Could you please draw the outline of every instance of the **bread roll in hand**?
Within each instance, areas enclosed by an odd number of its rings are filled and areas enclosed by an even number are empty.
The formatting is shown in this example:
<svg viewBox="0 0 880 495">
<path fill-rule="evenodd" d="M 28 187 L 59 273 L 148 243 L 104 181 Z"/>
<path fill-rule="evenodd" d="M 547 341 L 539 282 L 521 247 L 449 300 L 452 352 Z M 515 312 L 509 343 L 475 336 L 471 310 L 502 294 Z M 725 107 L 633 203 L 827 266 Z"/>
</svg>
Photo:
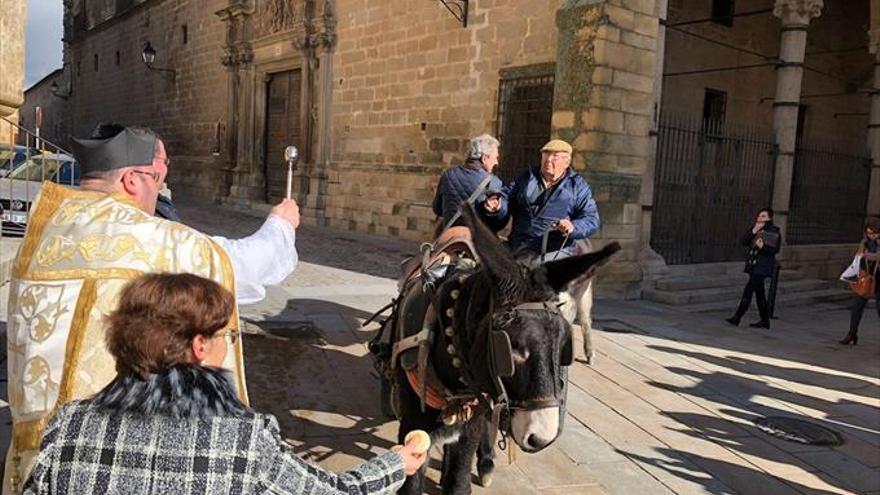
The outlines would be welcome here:
<svg viewBox="0 0 880 495">
<path fill-rule="evenodd" d="M 431 443 L 430 437 L 428 433 L 422 430 L 413 430 L 406 435 L 404 443 L 408 445 L 414 442 L 413 449 L 414 453 L 419 454 L 425 453 L 430 449 Z"/>
</svg>

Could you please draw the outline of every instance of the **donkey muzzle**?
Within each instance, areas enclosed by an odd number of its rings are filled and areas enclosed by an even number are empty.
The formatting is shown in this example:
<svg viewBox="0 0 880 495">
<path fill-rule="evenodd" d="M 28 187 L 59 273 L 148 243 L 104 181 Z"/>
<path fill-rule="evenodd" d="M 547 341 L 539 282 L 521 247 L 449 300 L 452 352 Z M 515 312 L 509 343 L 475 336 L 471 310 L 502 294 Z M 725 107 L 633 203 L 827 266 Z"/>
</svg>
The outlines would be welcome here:
<svg viewBox="0 0 880 495">
<path fill-rule="evenodd" d="M 559 433 L 560 417 L 560 406 L 552 406 L 535 409 L 514 409 L 511 413 L 510 426 L 513 439 L 522 450 L 528 453 L 535 453 L 542 450 L 554 442 Z"/>
</svg>

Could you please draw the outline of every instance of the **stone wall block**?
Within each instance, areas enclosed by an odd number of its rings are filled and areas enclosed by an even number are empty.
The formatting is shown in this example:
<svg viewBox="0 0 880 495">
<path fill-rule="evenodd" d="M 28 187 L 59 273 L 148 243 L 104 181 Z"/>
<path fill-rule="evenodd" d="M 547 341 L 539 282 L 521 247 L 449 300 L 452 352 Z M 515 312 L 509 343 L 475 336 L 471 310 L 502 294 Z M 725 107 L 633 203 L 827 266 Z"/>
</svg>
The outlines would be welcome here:
<svg viewBox="0 0 880 495">
<path fill-rule="evenodd" d="M 598 130 L 610 133 L 623 133 L 625 129 L 625 116 L 623 112 L 601 108 L 592 108 L 583 113 L 583 120 L 582 124 L 586 130 Z"/>
<path fill-rule="evenodd" d="M 624 31 L 630 31 L 635 29 L 635 21 L 636 13 L 629 9 L 606 3 L 604 3 L 604 14 L 607 16 L 608 22 Z"/>
<path fill-rule="evenodd" d="M 611 85 L 613 82 L 614 70 L 609 67 L 595 67 L 592 72 L 591 83 L 598 85 Z"/>
<path fill-rule="evenodd" d="M 604 24 L 599 26 L 596 32 L 597 39 L 607 40 L 613 42 L 620 42 L 622 33 L 621 29 L 610 24 Z"/>
<path fill-rule="evenodd" d="M 611 85 L 594 85 L 590 91 L 590 101 L 593 107 L 603 109 L 618 110 L 622 110 L 624 92 L 618 88 Z"/>
<path fill-rule="evenodd" d="M 601 39 L 596 41 L 595 50 L 595 62 L 600 65 L 617 69 L 631 70 L 635 62 L 636 52 L 636 48 L 616 42 Z"/>
<path fill-rule="evenodd" d="M 652 51 L 656 49 L 656 37 L 648 36 L 631 31 L 621 32 L 620 41 L 621 43 L 638 48 L 647 49 Z"/>
<path fill-rule="evenodd" d="M 594 192 L 608 193 L 608 201 L 637 204 L 639 200 L 642 179 L 640 175 L 625 174 L 616 172 L 610 172 L 594 169 L 588 165 L 585 175 Z"/>
<path fill-rule="evenodd" d="M 653 78 L 656 71 L 656 66 L 657 62 L 655 50 L 634 48 L 635 52 L 633 56 L 633 64 L 631 69 L 633 72 Z M 621 45 L 625 47 L 629 45 Z"/>
<path fill-rule="evenodd" d="M 636 74 L 621 70 L 614 70 L 613 85 L 620 88 L 650 94 L 653 92 L 654 81 L 652 77 Z"/>
<path fill-rule="evenodd" d="M 607 225 L 622 225 L 628 223 L 624 221 L 624 216 L 625 204 L 620 202 L 613 201 L 609 201 L 604 203 L 600 212 L 601 216 L 601 221 L 603 226 L 603 231 L 608 232 L 608 230 L 604 228 Z"/>
<path fill-rule="evenodd" d="M 574 126 L 575 120 L 574 121 L 575 116 L 574 112 L 570 111 L 555 111 L 552 116 L 552 126 L 555 128 L 570 128 Z"/>
<path fill-rule="evenodd" d="M 625 116 L 625 129 L 627 134 L 639 136 L 647 136 L 652 128 L 653 124 L 651 117 L 646 115 L 640 115 L 632 113 L 627 113 Z"/>
<path fill-rule="evenodd" d="M 637 91 L 623 91 L 621 109 L 629 114 L 633 114 L 637 115 L 646 116 L 653 118 L 654 112 L 654 101 L 653 94 Z"/>
<path fill-rule="evenodd" d="M 607 153 L 601 151 L 589 150 L 585 155 L 586 165 L 583 170 L 612 172 L 618 170 L 619 166 L 619 155 Z"/>
<path fill-rule="evenodd" d="M 602 234 L 604 238 L 620 240 L 634 240 L 638 238 L 639 225 L 616 223 L 610 221 L 603 224 L 602 228 Z"/>
<path fill-rule="evenodd" d="M 619 171 L 630 174 L 639 175 L 644 173 L 647 169 L 649 160 L 649 156 L 621 155 L 618 160 L 619 164 Z"/>
<path fill-rule="evenodd" d="M 618 134 L 603 133 L 603 137 L 602 142 L 605 147 L 601 150 L 611 153 L 614 153 L 623 156 L 635 156 L 646 157 L 650 155 L 652 148 L 651 140 L 647 137 Z"/>
<path fill-rule="evenodd" d="M 654 15 L 657 7 L 657 0 L 622 0 L 622 6 L 637 13 L 649 15 Z"/>
<path fill-rule="evenodd" d="M 623 205 L 623 216 L 621 222 L 625 224 L 638 224 L 641 220 L 641 211 L 642 213 L 641 205 L 637 204 L 630 204 L 632 203 Z"/>
<path fill-rule="evenodd" d="M 635 14 L 634 19 L 634 26 L 633 30 L 637 33 L 652 37 L 656 37 L 658 32 L 659 23 L 657 18 L 653 15 L 639 14 Z"/>
</svg>

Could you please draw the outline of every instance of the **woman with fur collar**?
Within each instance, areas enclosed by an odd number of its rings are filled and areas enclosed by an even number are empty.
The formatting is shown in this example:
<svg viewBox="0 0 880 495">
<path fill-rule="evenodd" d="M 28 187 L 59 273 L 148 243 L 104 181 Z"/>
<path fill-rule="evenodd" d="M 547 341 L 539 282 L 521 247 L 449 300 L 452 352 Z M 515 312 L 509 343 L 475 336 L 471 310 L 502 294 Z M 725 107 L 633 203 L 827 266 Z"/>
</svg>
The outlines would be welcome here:
<svg viewBox="0 0 880 495">
<path fill-rule="evenodd" d="M 336 475 L 299 458 L 281 436 L 276 417 L 252 411 L 239 401 L 228 373 L 220 367 L 228 348 L 224 339 L 237 340 L 239 331 L 228 328 L 234 305 L 233 295 L 212 281 L 189 274 L 150 274 L 133 281 L 123 290 L 117 310 L 110 315 L 106 346 L 116 359 L 117 378 L 91 399 L 72 402 L 60 408 L 47 427 L 35 465 L 24 487 L 24 494 L 100 493 L 104 495 L 171 494 L 350 494 L 392 494 L 425 462 L 425 454 L 415 455 L 411 445 L 397 447 L 348 472 Z"/>
</svg>

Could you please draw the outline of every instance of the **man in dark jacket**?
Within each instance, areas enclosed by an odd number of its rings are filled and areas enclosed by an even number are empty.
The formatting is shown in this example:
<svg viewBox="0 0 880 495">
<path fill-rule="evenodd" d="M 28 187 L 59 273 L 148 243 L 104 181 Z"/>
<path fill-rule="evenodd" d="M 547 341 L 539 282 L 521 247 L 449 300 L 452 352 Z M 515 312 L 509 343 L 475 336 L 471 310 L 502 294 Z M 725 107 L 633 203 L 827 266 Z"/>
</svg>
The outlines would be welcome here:
<svg viewBox="0 0 880 495">
<path fill-rule="evenodd" d="M 779 228 L 773 224 L 773 209 L 765 208 L 758 212 L 755 226 L 740 238 L 742 245 L 750 247 L 744 271 L 749 274 L 749 280 L 744 290 L 738 307 L 734 315 L 725 320 L 736 327 L 750 306 L 753 293 L 755 294 L 760 317 L 760 321 L 750 324 L 754 328 L 770 328 L 770 318 L 764 285 L 767 278 L 772 277 L 776 267 L 776 257 L 782 241 Z"/>
<path fill-rule="evenodd" d="M 491 197 L 486 204 L 486 210 L 496 216 L 496 221 L 503 226 L 512 215 L 512 229 L 509 240 L 509 246 L 514 255 L 544 255 L 548 259 L 574 254 L 576 240 L 588 238 L 598 231 L 600 224 L 598 210 L 589 185 L 582 176 L 570 168 L 572 147 L 563 140 L 551 140 L 542 149 L 541 167 L 530 169 L 517 176 L 514 181 L 505 186 L 498 201 Z M 544 233 L 548 233 L 546 245 L 544 247 Z"/>
<path fill-rule="evenodd" d="M 440 229 L 456 225 L 464 225 L 458 213 L 460 205 L 476 193 L 478 195 L 474 198 L 475 208 L 479 213 L 483 211 L 482 206 L 486 199 L 487 193 L 498 193 L 502 187 L 502 181 L 492 174 L 493 169 L 497 166 L 499 157 L 499 141 L 486 133 L 470 140 L 467 158 L 464 164 L 447 170 L 441 177 L 433 202 L 433 211 L 441 219 Z M 504 226 L 491 223 L 490 227 L 497 231 Z"/>
</svg>

